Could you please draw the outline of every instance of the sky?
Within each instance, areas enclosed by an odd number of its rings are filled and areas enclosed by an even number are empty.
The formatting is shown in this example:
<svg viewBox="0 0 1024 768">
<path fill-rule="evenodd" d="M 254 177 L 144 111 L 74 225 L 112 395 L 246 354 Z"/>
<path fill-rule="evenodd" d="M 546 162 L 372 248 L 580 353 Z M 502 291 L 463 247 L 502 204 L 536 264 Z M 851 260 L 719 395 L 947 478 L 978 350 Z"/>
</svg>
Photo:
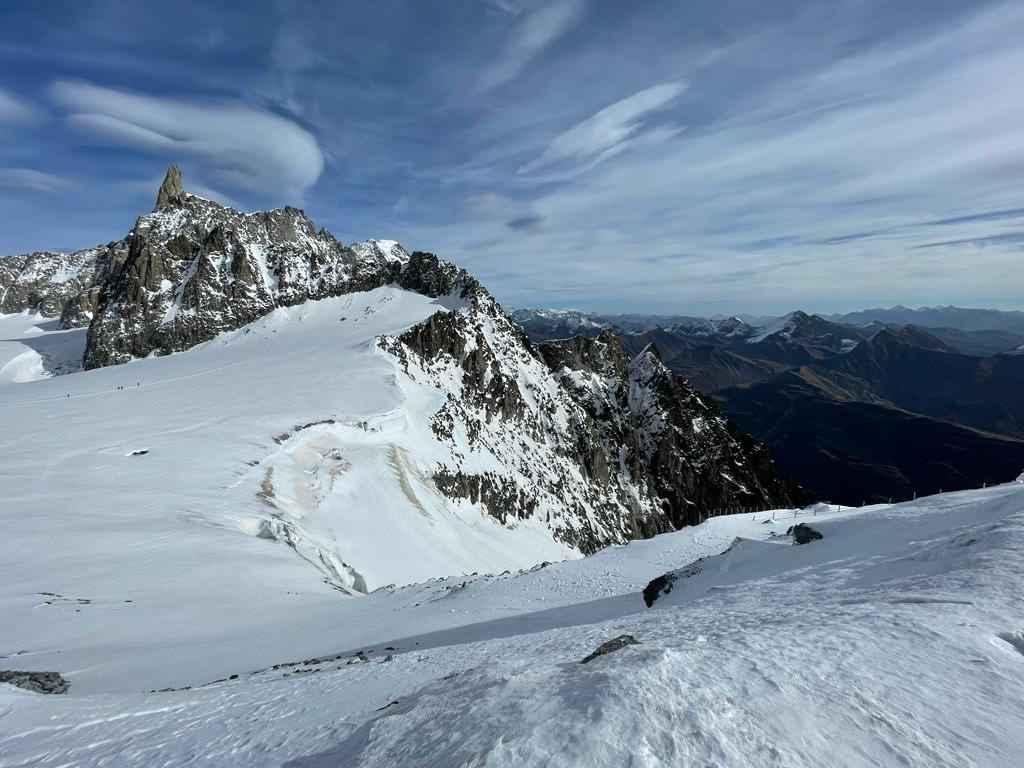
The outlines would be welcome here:
<svg viewBox="0 0 1024 768">
<path fill-rule="evenodd" d="M 248 211 L 295 204 L 345 242 L 387 237 L 466 266 L 508 307 L 538 306 L 669 314 L 851 310 L 872 306 L 950 304 L 1020 309 L 1024 301 L 1024 3 L 938 0 L 719 0 L 713 3 L 671 0 L 379 0 L 368 2 L 51 1 L 0 5 L 0 254 L 81 248 L 119 238 L 150 208 L 167 164 L 181 165 L 186 190 Z"/>
</svg>

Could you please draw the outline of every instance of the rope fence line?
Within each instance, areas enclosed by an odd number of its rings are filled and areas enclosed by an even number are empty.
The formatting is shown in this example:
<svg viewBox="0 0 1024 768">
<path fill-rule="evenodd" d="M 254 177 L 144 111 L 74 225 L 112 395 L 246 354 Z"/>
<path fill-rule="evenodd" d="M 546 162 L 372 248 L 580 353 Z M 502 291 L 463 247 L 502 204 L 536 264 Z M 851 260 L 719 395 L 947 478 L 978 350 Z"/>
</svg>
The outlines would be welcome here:
<svg viewBox="0 0 1024 768">
<path fill-rule="evenodd" d="M 698 525 L 711 518 L 732 515 L 748 514 L 752 515 L 752 520 L 756 521 L 758 514 L 771 512 L 770 518 L 766 517 L 765 520 L 788 519 L 790 510 L 764 505 L 739 505 L 712 509 L 698 513 Z M 801 509 L 793 510 L 792 518 L 796 518 L 802 513 L 806 516 L 816 516 L 820 508 L 825 507 L 823 511 L 827 511 L 834 506 L 837 513 L 844 507 L 848 509 L 856 508 L 856 505 L 841 505 L 821 502 Z M 914 491 L 911 499 L 907 499 L 902 501 L 917 501 L 918 493 Z M 936 494 L 926 494 L 921 497 L 943 494 L 941 487 Z M 894 497 L 889 497 L 888 502 L 890 504 L 903 502 L 894 502 Z M 987 489 L 987 482 L 983 482 L 981 489 Z M 866 499 L 859 505 L 863 507 L 867 505 Z M 880 504 L 886 502 L 871 502 Z"/>
</svg>

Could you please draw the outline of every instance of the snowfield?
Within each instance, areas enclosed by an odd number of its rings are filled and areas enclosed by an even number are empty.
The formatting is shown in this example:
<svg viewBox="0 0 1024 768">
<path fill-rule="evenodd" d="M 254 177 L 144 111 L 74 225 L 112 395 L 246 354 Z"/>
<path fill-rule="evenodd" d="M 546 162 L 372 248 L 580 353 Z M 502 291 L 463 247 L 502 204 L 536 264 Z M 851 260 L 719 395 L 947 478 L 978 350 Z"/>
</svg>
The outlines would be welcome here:
<svg viewBox="0 0 1024 768">
<path fill-rule="evenodd" d="M 825 537 L 798 547 L 784 533 L 795 512 L 716 518 L 700 526 L 520 574 L 432 583 L 353 598 L 338 595 L 332 624 L 325 613 L 281 616 L 259 610 L 260 634 L 273 636 L 280 662 L 299 663 L 265 670 L 224 667 L 239 678 L 210 684 L 186 667 L 175 671 L 196 688 L 158 693 L 123 690 L 115 667 L 89 691 L 76 690 L 74 669 L 69 696 L 45 696 L 0 686 L 0 765 L 549 766 L 819 765 L 1014 766 L 1024 760 L 1024 630 L 1019 609 L 1020 576 L 1024 571 L 1024 484 L 933 497 L 897 506 L 799 514 Z M 652 576 L 703 557 L 703 568 L 647 609 L 638 591 Z M 601 643 L 625 632 L 641 642 L 582 666 L 578 661 Z M 171 645 L 149 656 L 153 684 L 179 663 Z M 136 652 L 119 638 L 100 634 L 94 640 L 127 656 Z M 34 650 L 3 664 L 36 667 Z M 302 658 L 310 633 L 322 649 L 316 658 Z"/>
<path fill-rule="evenodd" d="M 438 496 L 422 478 L 434 444 L 415 427 L 438 406 L 436 391 L 395 377 L 394 362 L 374 346 L 376 335 L 397 333 L 445 306 L 434 300 L 389 287 L 281 310 L 185 353 L 61 376 L 47 375 L 75 336 L 61 337 L 44 318 L 21 315 L 0 318 L 0 407 L 0 669 L 60 671 L 72 684 L 68 695 L 42 695 L 0 684 L 0 766 L 659 766 L 1016 766 L 1024 764 L 1024 483 L 924 498 L 911 503 L 839 510 L 832 507 L 719 517 L 698 526 L 580 557 L 531 524 L 509 527 Z M 652 578 L 697 563 L 648 609 L 640 592 Z M 624 633 L 640 642 L 584 665 L 578 662 L 602 643 Z M 824 534 L 821 540 L 795 547 L 785 530 L 802 521 Z"/>
</svg>

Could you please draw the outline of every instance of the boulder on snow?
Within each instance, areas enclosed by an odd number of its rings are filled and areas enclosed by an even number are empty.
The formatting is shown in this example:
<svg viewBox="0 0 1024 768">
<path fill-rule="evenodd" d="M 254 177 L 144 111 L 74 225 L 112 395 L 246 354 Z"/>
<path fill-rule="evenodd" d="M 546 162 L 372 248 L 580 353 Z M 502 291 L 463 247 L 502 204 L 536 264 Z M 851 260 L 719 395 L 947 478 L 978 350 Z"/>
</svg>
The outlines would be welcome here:
<svg viewBox="0 0 1024 768">
<path fill-rule="evenodd" d="M 703 569 L 703 557 L 677 570 L 672 571 L 655 578 L 645 587 L 642 594 L 647 607 L 651 607 L 661 596 L 670 593 L 676 581 L 683 578 L 688 578 L 700 573 Z"/>
<path fill-rule="evenodd" d="M 593 652 L 584 658 L 580 663 L 584 664 L 588 663 L 598 657 L 621 649 L 627 646 L 640 643 L 633 636 L 624 634 L 602 644 Z"/>
<path fill-rule="evenodd" d="M 0 683 L 8 683 L 17 687 L 38 693 L 47 694 L 62 694 L 68 691 L 70 684 L 61 674 L 54 672 L 43 672 L 0 670 Z"/>
<path fill-rule="evenodd" d="M 648 583 L 643 590 L 643 598 L 647 607 L 651 607 L 654 603 L 662 594 L 666 594 L 671 591 L 674 582 L 673 573 L 666 573 L 654 579 Z"/>
<path fill-rule="evenodd" d="M 823 534 L 803 523 L 790 527 L 787 531 L 787 535 L 792 535 L 795 544 L 801 545 L 823 538 Z"/>
</svg>

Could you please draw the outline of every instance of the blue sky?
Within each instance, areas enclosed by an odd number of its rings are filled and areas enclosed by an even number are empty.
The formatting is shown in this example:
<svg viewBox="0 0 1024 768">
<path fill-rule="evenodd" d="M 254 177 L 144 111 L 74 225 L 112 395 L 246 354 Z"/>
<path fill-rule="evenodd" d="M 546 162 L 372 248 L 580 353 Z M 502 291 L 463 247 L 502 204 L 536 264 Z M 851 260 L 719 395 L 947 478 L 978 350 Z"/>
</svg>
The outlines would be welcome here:
<svg viewBox="0 0 1024 768">
<path fill-rule="evenodd" d="M 181 164 L 188 190 L 247 209 L 296 204 L 345 241 L 390 236 L 411 249 L 432 250 L 471 269 L 507 305 L 669 313 L 836 311 L 896 303 L 1022 307 L 1024 239 L 1024 4 L 1019 2 L 722 0 L 716 3 L 600 0 L 513 0 L 161 3 L 139 0 L 0 4 L 0 253 L 79 248 L 120 237 L 151 204 L 167 163 Z"/>
</svg>

